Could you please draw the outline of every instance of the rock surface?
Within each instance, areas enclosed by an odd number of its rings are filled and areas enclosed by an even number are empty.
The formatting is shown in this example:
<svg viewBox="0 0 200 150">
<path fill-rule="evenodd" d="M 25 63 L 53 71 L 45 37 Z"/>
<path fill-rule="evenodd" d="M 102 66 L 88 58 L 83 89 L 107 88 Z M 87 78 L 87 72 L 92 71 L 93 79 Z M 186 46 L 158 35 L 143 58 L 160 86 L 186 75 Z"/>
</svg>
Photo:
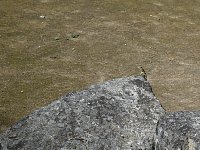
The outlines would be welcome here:
<svg viewBox="0 0 200 150">
<path fill-rule="evenodd" d="M 60 99 L 47 106 L 35 111 L 15 124 L 0 136 L 0 149 L 7 150 L 16 149 L 34 150 L 32 149 L 45 150 L 70 150 L 75 149 L 82 150 L 86 149 L 93 150 L 118 150 L 122 149 L 145 150 L 150 150 L 155 148 L 154 145 L 157 122 L 161 116 L 165 114 L 165 110 L 161 106 L 159 102 L 152 92 L 150 84 L 143 78 L 139 76 L 138 77 L 130 76 L 132 77 L 114 79 L 101 84 L 94 85 L 87 89 L 82 91 L 68 94 Z"/>
<path fill-rule="evenodd" d="M 197 112 L 178 112 L 170 113 L 162 117 L 159 121 L 157 128 L 156 146 L 156 150 L 165 150 L 163 149 L 170 150 L 200 150 L 200 111 L 195 111 Z"/>
</svg>

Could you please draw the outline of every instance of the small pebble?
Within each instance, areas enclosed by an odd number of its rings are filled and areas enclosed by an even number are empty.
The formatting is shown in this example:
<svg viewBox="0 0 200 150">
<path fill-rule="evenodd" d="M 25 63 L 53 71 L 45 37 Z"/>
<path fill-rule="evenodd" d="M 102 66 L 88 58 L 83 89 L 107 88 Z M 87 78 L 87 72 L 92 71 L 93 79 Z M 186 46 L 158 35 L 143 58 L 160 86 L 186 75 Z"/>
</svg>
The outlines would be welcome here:
<svg viewBox="0 0 200 150">
<path fill-rule="evenodd" d="M 79 34 L 72 34 L 71 37 L 74 38 L 78 38 L 79 36 Z"/>
<path fill-rule="evenodd" d="M 22 93 L 25 91 L 22 91 L 24 90 L 20 91 Z"/>
<path fill-rule="evenodd" d="M 60 34 L 61 33 L 57 34 L 54 38 L 56 40 L 60 40 Z"/>
<path fill-rule="evenodd" d="M 43 15 L 41 15 L 40 18 L 44 19 L 46 17 Z"/>
<path fill-rule="evenodd" d="M 59 40 L 60 38 L 59 37 L 55 37 L 55 40 Z"/>
</svg>

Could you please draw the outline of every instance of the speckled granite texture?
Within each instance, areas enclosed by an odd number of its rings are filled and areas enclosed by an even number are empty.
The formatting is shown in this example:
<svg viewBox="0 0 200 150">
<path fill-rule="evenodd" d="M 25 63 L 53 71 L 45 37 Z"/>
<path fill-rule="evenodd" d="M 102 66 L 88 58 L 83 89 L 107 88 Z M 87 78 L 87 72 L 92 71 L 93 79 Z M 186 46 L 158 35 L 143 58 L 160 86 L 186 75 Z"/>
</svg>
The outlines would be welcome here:
<svg viewBox="0 0 200 150">
<path fill-rule="evenodd" d="M 200 111 L 193 112 L 185 111 L 186 112 L 181 112 L 169 113 L 164 116 L 160 119 L 157 127 L 156 146 L 156 150 L 165 150 L 163 149 L 170 150 L 200 150 Z"/>
<path fill-rule="evenodd" d="M 150 150 L 155 148 L 154 141 L 157 123 L 160 117 L 165 114 L 165 110 L 161 106 L 159 102 L 152 92 L 151 86 L 144 78 L 139 76 L 137 77 L 132 76 L 112 80 L 99 84 L 94 85 L 85 90 L 68 94 L 47 106 L 35 111 L 15 124 L 0 136 L 0 149 L 16 150 L 20 149 L 27 150 L 71 150 L 75 149 L 80 150 L 119 150 L 123 149 L 130 150 Z"/>
</svg>

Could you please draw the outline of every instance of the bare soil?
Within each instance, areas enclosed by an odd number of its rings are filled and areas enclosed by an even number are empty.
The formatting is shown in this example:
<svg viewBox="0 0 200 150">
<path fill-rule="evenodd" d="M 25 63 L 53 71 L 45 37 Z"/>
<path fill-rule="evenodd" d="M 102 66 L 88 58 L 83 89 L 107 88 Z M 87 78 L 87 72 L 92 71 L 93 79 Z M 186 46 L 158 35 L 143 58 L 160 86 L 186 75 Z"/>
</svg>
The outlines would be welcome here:
<svg viewBox="0 0 200 150">
<path fill-rule="evenodd" d="M 49 103 L 66 93 L 73 91 L 80 90 L 90 85 L 110 79 L 124 76 L 135 75 L 141 73 L 137 66 L 142 66 L 147 73 L 148 79 L 152 86 L 155 94 L 167 111 L 192 110 L 200 110 L 200 104 L 200 1 L 188 0 L 183 1 L 179 0 L 154 0 L 150 1 L 136 0 L 43 0 L 0 0 L 0 94 L 0 132 L 2 132 L 8 127 L 15 122 L 32 111 Z"/>
</svg>

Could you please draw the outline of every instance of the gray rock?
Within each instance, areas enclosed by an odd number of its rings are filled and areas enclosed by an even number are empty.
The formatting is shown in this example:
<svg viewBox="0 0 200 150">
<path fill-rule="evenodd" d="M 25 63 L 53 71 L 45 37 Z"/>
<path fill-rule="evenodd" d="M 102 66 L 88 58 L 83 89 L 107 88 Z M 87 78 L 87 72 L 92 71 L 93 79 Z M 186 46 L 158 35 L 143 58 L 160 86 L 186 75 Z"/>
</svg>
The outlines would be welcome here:
<svg viewBox="0 0 200 150">
<path fill-rule="evenodd" d="M 152 92 L 151 86 L 144 78 L 139 76 L 138 77 L 130 76 L 132 77 L 114 79 L 101 84 L 94 85 L 87 89 L 82 91 L 68 94 L 47 106 L 35 111 L 15 124 L 0 136 L 0 149 L 16 150 L 20 149 L 29 150 L 71 150 L 75 149 L 80 150 L 120 150 L 124 149 L 129 150 L 149 150 L 154 149 L 154 138 L 156 131 L 156 126 L 159 118 L 166 113 Z"/>
<path fill-rule="evenodd" d="M 197 112 L 180 112 L 170 113 L 160 118 L 157 129 L 156 146 L 156 150 L 200 150 L 200 111 L 195 111 Z"/>
</svg>

